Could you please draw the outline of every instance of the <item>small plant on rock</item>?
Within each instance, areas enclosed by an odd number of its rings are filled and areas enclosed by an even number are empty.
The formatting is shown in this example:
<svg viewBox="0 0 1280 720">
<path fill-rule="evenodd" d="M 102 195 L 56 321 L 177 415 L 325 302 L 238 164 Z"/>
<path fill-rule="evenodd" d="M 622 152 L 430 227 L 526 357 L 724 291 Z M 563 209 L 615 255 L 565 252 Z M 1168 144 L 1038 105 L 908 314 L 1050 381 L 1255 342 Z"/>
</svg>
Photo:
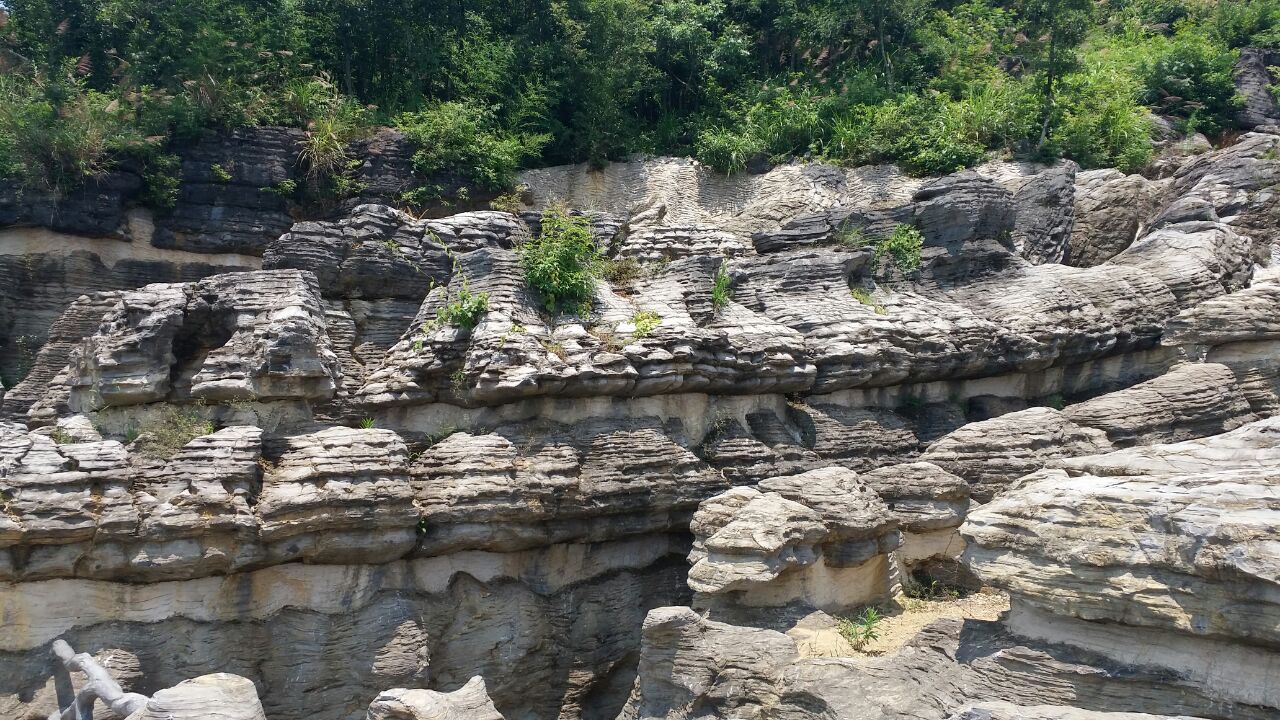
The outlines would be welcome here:
<svg viewBox="0 0 1280 720">
<path fill-rule="evenodd" d="M 553 312 L 568 309 L 584 314 L 589 311 L 596 280 L 602 272 L 601 255 L 593 238 L 587 217 L 570 215 L 563 206 L 550 206 L 543 214 L 540 235 L 521 244 L 520 249 L 526 284 L 540 293 L 548 311 Z"/>
<path fill-rule="evenodd" d="M 838 631 L 845 640 L 855 649 L 862 649 L 867 644 L 879 638 L 879 627 L 884 618 L 874 607 L 868 607 L 858 615 L 851 618 L 837 618 Z"/>
<path fill-rule="evenodd" d="M 848 225 L 837 231 L 834 238 L 837 244 L 850 249 L 857 249 L 867 246 L 871 241 L 867 236 L 864 229 L 860 226 L 854 225 Z"/>
<path fill-rule="evenodd" d="M 648 336 L 661 324 L 662 320 L 661 316 L 652 311 L 639 311 L 632 316 L 631 320 L 635 328 L 633 335 L 636 339 L 641 339 Z"/>
<path fill-rule="evenodd" d="M 887 312 L 884 306 L 874 301 L 870 292 L 859 288 L 851 288 L 851 294 L 853 298 L 863 305 L 870 307 L 879 315 L 883 315 Z"/>
<path fill-rule="evenodd" d="M 213 433 L 215 427 L 195 408 L 182 408 L 170 405 L 166 405 L 158 418 L 150 420 L 130 429 L 126 436 L 132 436 L 131 442 L 138 442 L 138 451 L 143 454 L 158 458 L 169 458 L 195 438 Z"/>
<path fill-rule="evenodd" d="M 732 283 L 731 279 L 722 265 L 714 275 L 711 297 L 714 309 L 718 311 L 726 307 L 733 296 Z"/>
<path fill-rule="evenodd" d="M 231 173 L 220 164 L 215 163 L 211 165 L 210 169 L 212 174 L 217 181 L 221 183 L 227 183 L 231 181 L 232 177 Z"/>
<path fill-rule="evenodd" d="M 521 199 L 521 189 L 518 188 L 509 192 L 501 194 L 491 200 L 488 204 L 492 210 L 518 215 L 523 207 L 523 203 Z"/>
<path fill-rule="evenodd" d="M 645 276 L 646 272 L 644 267 L 635 257 L 607 259 L 603 261 L 603 277 L 617 290 L 627 287 L 639 279 Z"/>
<path fill-rule="evenodd" d="M 890 262 L 900 271 L 904 273 L 911 272 L 919 268 L 921 263 L 921 252 L 923 245 L 923 237 L 919 229 L 911 225 L 900 224 L 889 237 L 876 241 L 873 262 L 876 267 L 887 256 Z"/>
<path fill-rule="evenodd" d="M 358 425 L 360 429 L 371 429 L 375 427 L 375 422 L 373 418 L 369 417 L 364 417 L 360 420 Z"/>
<path fill-rule="evenodd" d="M 437 311 L 436 319 L 424 325 L 424 331 L 430 332 L 438 327 L 445 326 L 457 327 L 466 330 L 474 328 L 478 323 L 480 318 L 488 311 L 489 295 L 485 293 L 471 293 L 467 279 L 464 277 L 460 289 L 455 297 L 447 299 L 446 303 Z"/>
</svg>

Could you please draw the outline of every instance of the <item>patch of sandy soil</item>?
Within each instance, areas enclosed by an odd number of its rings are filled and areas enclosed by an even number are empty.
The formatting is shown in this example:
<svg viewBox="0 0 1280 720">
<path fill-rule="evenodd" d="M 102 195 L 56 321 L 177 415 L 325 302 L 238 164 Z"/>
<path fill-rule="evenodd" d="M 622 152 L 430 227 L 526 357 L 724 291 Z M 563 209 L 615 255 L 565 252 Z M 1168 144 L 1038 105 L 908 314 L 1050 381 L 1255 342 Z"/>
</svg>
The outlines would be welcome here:
<svg viewBox="0 0 1280 720">
<path fill-rule="evenodd" d="M 878 638 L 856 649 L 840 634 L 836 619 L 824 613 L 815 613 L 802 620 L 787 633 L 796 640 L 801 657 L 850 657 L 893 654 L 910 641 L 922 628 L 936 620 L 944 618 L 975 619 L 989 621 L 995 620 L 1010 607 L 1007 596 L 995 590 L 986 589 L 960 598 L 945 598 L 928 600 L 901 598 L 900 605 L 889 613 L 877 624 Z"/>
</svg>

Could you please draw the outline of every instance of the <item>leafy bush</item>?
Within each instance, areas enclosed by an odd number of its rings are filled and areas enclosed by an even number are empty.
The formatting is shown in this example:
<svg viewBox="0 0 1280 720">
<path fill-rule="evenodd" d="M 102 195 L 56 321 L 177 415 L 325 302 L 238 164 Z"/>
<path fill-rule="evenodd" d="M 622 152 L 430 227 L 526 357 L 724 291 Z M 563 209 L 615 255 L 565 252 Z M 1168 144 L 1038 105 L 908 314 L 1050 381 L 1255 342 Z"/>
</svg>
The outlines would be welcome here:
<svg viewBox="0 0 1280 720">
<path fill-rule="evenodd" d="M 612 284 L 615 291 L 621 291 L 646 275 L 646 270 L 644 266 L 638 259 L 630 257 L 610 258 L 602 261 L 602 276 Z"/>
<path fill-rule="evenodd" d="M 525 159 L 536 155 L 550 139 L 544 135 L 506 132 L 498 130 L 491 110 L 463 102 L 444 102 L 419 112 L 401 114 L 395 119 L 396 125 L 418 146 L 413 158 L 414 169 L 421 174 L 456 173 L 468 178 L 485 190 L 502 190 L 513 185 L 515 173 Z"/>
<path fill-rule="evenodd" d="M 1009 146 L 1028 135 L 1034 116 L 1034 101 L 1022 85 L 1009 81 L 975 89 L 963 100 L 953 100 L 937 95 L 907 95 L 872 106 L 859 106 L 835 120 L 824 154 L 830 159 L 855 164 L 895 162 L 916 174 L 945 174 L 969 167 L 984 160 L 988 148 Z"/>
<path fill-rule="evenodd" d="M 464 277 L 456 297 L 446 298 L 445 304 L 438 310 L 435 318 L 428 329 L 433 329 L 440 326 L 449 326 L 467 330 L 474 328 L 478 323 L 480 318 L 488 311 L 489 297 L 488 293 L 472 293 L 469 288 L 468 280 Z"/>
<path fill-rule="evenodd" d="M 888 257 L 890 263 L 903 273 L 914 271 L 919 268 L 921 261 L 921 253 L 923 245 L 923 237 L 921 233 L 916 227 L 906 224 L 902 224 L 897 226 L 891 235 L 875 242 L 874 262 L 879 265 L 883 258 Z"/>
<path fill-rule="evenodd" d="M 886 308 L 874 300 L 870 292 L 859 288 L 851 288 L 851 296 L 861 304 L 872 308 L 876 314 L 883 315 L 887 313 Z"/>
<path fill-rule="evenodd" d="M 67 65 L 54 72 L 11 73 L 0 75 L 0 162 L 7 173 L 20 177 L 26 185 L 56 192 L 62 192 L 82 185 L 85 180 L 110 170 L 116 155 L 126 151 L 145 148 L 149 143 L 124 119 L 120 104 L 105 95 L 89 89 L 75 74 L 73 65 Z"/>
<path fill-rule="evenodd" d="M 588 219 L 583 216 L 571 216 L 563 206 L 551 206 L 544 211 L 541 222 L 541 232 L 537 237 L 526 240 L 519 246 L 526 284 L 540 293 L 548 310 L 552 312 L 569 309 L 585 314 L 589 309 L 596 282 L 602 271 L 601 255 L 592 235 Z"/>
<path fill-rule="evenodd" d="M 1147 112 L 1137 101 L 1141 88 L 1136 79 L 1121 66 L 1096 59 L 1086 61 L 1083 68 L 1064 77 L 1062 93 L 1065 101 L 1057 122 L 1051 133 L 1049 150 L 1070 157 L 1086 168 L 1117 167 L 1127 172 L 1137 171 L 1148 162 L 1152 153 L 1150 120 Z"/>
<path fill-rule="evenodd" d="M 726 307 L 733 296 L 732 283 L 731 279 L 722 264 L 714 276 L 713 281 L 711 296 L 713 308 L 718 311 Z"/>
<path fill-rule="evenodd" d="M 1190 30 L 1185 30 L 1178 33 L 1164 51 L 1145 61 L 1139 71 L 1145 86 L 1142 101 L 1163 113 L 1183 118 L 1186 131 L 1220 132 L 1232 124 L 1234 112 L 1240 105 L 1233 79 L 1233 69 L 1236 58 L 1236 52 L 1213 44 L 1206 35 Z"/>
<path fill-rule="evenodd" d="M 744 170 L 748 161 L 765 150 L 764 142 L 752 135 L 739 133 L 722 127 L 708 129 L 699 133 L 695 146 L 695 155 L 700 162 L 725 174 L 734 174 Z"/>
</svg>

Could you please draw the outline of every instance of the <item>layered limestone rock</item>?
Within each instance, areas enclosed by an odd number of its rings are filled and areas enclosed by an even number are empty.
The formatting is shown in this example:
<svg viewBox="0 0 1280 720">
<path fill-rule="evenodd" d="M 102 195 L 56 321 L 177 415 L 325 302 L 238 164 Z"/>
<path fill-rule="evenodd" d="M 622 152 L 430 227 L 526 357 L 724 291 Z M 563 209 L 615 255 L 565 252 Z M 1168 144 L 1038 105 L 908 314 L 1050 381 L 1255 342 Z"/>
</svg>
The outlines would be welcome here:
<svg viewBox="0 0 1280 720">
<path fill-rule="evenodd" d="M 1256 418 L 1232 370 L 1223 365 L 1208 363 L 1186 363 L 1155 379 L 1059 410 L 1043 407 L 1030 409 L 967 425 L 934 442 L 920 457 L 968 480 L 973 486 L 973 496 L 985 502 L 1018 478 L 1039 469 L 1052 459 L 1106 452 L 1114 448 L 1221 434 Z"/>
<path fill-rule="evenodd" d="M 459 689 L 446 693 L 429 690 L 397 688 L 380 693 L 369 706 L 366 720 L 504 720 L 502 715 L 497 711 L 488 695 L 483 678 L 475 676 Z"/>
<path fill-rule="evenodd" d="M 1104 662 L 1095 655 L 1066 646 L 1012 636 L 999 622 L 940 620 L 926 627 L 904 649 L 889 657 L 803 658 L 791 636 L 773 630 L 734 625 L 708 619 L 687 607 L 653 609 L 645 619 L 636 688 L 621 718 L 678 720 L 685 718 L 761 718 L 782 717 L 850 720 L 984 718 L 963 713 L 976 707 L 1001 712 L 1026 712 L 1009 718 L 1041 717 L 1089 720 L 1154 720 L 1167 717 L 1266 718 L 1275 714 L 1269 709 L 1221 700 L 1209 690 L 1171 677 L 1161 670 Z"/>
<path fill-rule="evenodd" d="M 1268 278 L 1246 289 L 1202 303 L 1181 313 L 1170 322 L 1162 341 L 1165 345 L 1179 347 L 1185 355 L 1224 365 L 1234 372 L 1243 394 L 1254 412 L 1269 416 L 1280 409 L 1280 327 L 1277 323 L 1275 309 L 1280 301 L 1280 282 Z"/>
<path fill-rule="evenodd" d="M 1276 538 L 1280 492 L 1275 463 L 1280 424 L 1266 419 L 1220 436 L 1066 461 L 1022 479 L 1018 487 L 970 514 L 962 531 L 969 542 L 966 560 L 984 582 L 1008 590 L 1013 605 L 1008 627 L 1020 634 L 1045 641 L 1065 642 L 1125 664 L 1161 669 L 1220 702 L 1280 709 L 1280 697 L 1269 680 L 1280 668 L 1280 639 L 1274 619 L 1280 614 Z"/>
<path fill-rule="evenodd" d="M 137 291 L 121 293 L 97 330 L 70 353 L 63 385 L 69 387 L 68 407 L 75 413 L 166 400 L 226 401 L 230 400 L 323 399 L 332 396 L 338 379 L 337 359 L 331 349 L 314 276 L 301 272 L 276 271 L 214 276 L 193 284 L 149 285 Z"/>
<path fill-rule="evenodd" d="M 358 177 L 369 189 L 325 218 L 292 223 L 272 186 L 298 171 L 286 161 L 297 134 L 271 132 L 232 141 L 243 162 L 212 137 L 183 163 L 187 182 L 174 218 L 147 226 L 122 184 L 77 222 L 105 228 L 56 250 L 47 226 L 2 231 L 0 258 L 14 258 L 0 303 L 0 368 L 32 367 L 4 399 L 0 463 L 0 715 L 46 715 L 55 705 L 47 648 L 59 637 L 128 671 L 129 690 L 148 695 L 160 714 L 211 705 L 234 689 L 201 677 L 231 671 L 258 685 L 267 716 L 281 720 L 472 715 L 517 720 L 713 717 L 932 718 L 1012 711 L 983 702 L 1195 716 L 1266 718 L 1275 708 L 1257 673 L 1271 670 L 1268 465 L 1254 421 L 1277 407 L 1271 297 L 1276 135 L 1258 132 L 1190 159 L 1170 157 L 1159 181 L 1057 165 L 994 163 L 938 179 L 909 178 L 892 167 L 848 169 L 795 164 L 725 179 L 690 161 L 665 159 L 526 172 L 524 206 L 537 209 L 557 198 L 582 212 L 614 272 L 598 283 L 589 313 L 552 313 L 524 281 L 518 244 L 540 231 L 538 214 L 477 211 L 423 220 L 388 207 L 412 180 L 406 139 L 392 130 L 360 142 Z M 736 607 L 786 617 L 803 607 L 843 611 L 889 598 L 903 574 L 954 568 L 971 497 L 1013 517 L 967 533 L 974 565 L 1016 596 L 1007 624 L 939 622 L 895 658 L 803 658 L 790 636 L 720 623 Z M 1188 658 L 1221 652 L 1232 679 L 1117 653 L 1115 645 L 1160 647 L 1167 640 Z M 920 269 L 894 267 L 877 245 L 907 223 L 923 237 Z M 448 308 L 465 294 L 488 301 L 472 328 L 450 324 Z M 1118 497 L 1094 490 L 1086 474 L 1123 488 L 1131 506 L 1102 517 Z M 163 266 L 115 276 L 98 267 L 111 252 L 119 269 L 146 257 Z M 22 333 L 45 344 L 26 361 L 9 351 Z M 1226 432 L 1220 439 L 1169 451 L 1158 445 Z M 1099 547 L 1087 546 L 1076 523 L 1102 527 Z M 1078 646 L 1056 645 L 1069 623 L 1082 624 Z M 242 272 L 218 274 L 193 266 L 210 257 Z M 161 694 L 194 677 L 190 702 Z M 1102 620 L 1128 631 L 1109 644 L 1097 632 Z M 1044 537 L 1040 542 L 1004 529 L 1019 521 Z M 732 298 L 712 296 L 717 277 L 728 277 Z M 1146 510 L 1181 505 L 1142 527 Z M 1213 465 L 1234 453 L 1233 479 Z M 57 275 L 73 265 L 102 280 Z M 33 269 L 54 253 L 47 281 Z M 1101 576 L 1080 558 L 1111 562 Z M 1170 492 L 1168 477 L 1196 477 Z"/>
<path fill-rule="evenodd" d="M 689 527 L 694 535 L 688 580 L 698 606 L 794 608 L 798 606 L 835 611 L 884 602 L 895 592 L 895 582 L 888 556 L 901 543 L 894 519 L 876 493 L 845 468 L 829 468 L 765 480 L 756 488 L 738 487 L 702 502 Z"/>
</svg>

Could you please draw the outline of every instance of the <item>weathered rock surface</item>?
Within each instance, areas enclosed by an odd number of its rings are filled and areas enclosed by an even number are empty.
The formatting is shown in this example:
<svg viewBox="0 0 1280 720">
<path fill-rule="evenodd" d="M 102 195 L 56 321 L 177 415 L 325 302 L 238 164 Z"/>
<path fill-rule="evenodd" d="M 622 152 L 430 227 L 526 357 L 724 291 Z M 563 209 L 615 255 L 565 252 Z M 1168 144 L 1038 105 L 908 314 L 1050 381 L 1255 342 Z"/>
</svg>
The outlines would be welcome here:
<svg viewBox="0 0 1280 720">
<path fill-rule="evenodd" d="M 893 579 L 886 556 L 901 543 L 894 521 L 876 493 L 846 468 L 826 468 L 795 475 L 762 480 L 757 488 L 738 487 L 702 502 L 689 527 L 694 535 L 688 584 L 697 594 L 695 604 L 793 608 L 797 606 L 836 610 L 885 601 L 893 592 Z"/>
<path fill-rule="evenodd" d="M 1063 461 L 1060 469 L 1046 469 L 1022 479 L 1019 486 L 971 513 L 961 531 L 969 542 L 965 557 L 980 579 L 1010 592 L 1013 610 L 1009 623 L 1013 631 L 1046 641 L 1066 642 L 1124 663 L 1160 668 L 1222 700 L 1280 710 L 1280 696 L 1268 680 L 1280 667 L 1280 636 L 1274 619 L 1280 614 L 1276 541 L 1280 492 L 1274 459 L 1280 435 L 1276 420 L 1265 420 L 1216 437 Z M 1212 654 L 1214 663 L 1199 660 Z"/>
<path fill-rule="evenodd" d="M 69 407 L 76 412 L 165 400 L 264 400 L 284 398 L 322 399 L 332 396 L 338 381 L 337 359 L 330 347 L 314 277 L 304 272 L 275 271 L 215 276 L 193 284 L 151 285 L 140 290 L 121 294 L 94 334 L 86 338 L 68 359 L 69 376 L 63 382 L 70 387 Z"/>
<path fill-rule="evenodd" d="M 397 688 L 380 693 L 370 705 L 366 720 L 503 720 L 503 716 L 497 711 L 487 693 L 483 678 L 475 676 L 459 689 L 448 693 L 429 690 Z"/>
<path fill-rule="evenodd" d="M 1073 214 L 1074 221 L 1063 262 L 1076 267 L 1090 267 L 1107 261 L 1129 246 L 1138 235 L 1144 222 L 1154 210 L 1158 193 L 1158 185 L 1140 175 L 1126 175 L 1115 169 L 1081 171 L 1076 177 Z"/>
<path fill-rule="evenodd" d="M 1251 130 L 1263 125 L 1280 125 L 1280 105 L 1271 91 L 1277 79 L 1272 76 L 1271 67 L 1280 66 L 1280 51 L 1260 48 L 1242 48 L 1234 69 L 1235 82 L 1238 93 L 1243 97 L 1243 105 L 1237 113 L 1237 121 L 1241 127 Z"/>
<path fill-rule="evenodd" d="M 240 676 L 223 673 L 215 673 L 184 681 L 172 687 L 156 692 L 143 708 L 128 716 L 128 720 L 267 720 L 252 681 Z"/>
<path fill-rule="evenodd" d="M 1015 718 L 1046 716 L 1094 720 L 1169 717 L 1271 718 L 1270 710 L 1218 699 L 1204 689 L 1149 668 L 1111 663 L 1065 645 L 1033 641 L 1011 635 L 997 622 L 941 620 L 929 625 L 895 656 L 840 658 L 801 658 L 793 638 L 773 630 L 731 625 L 706 619 L 688 608 L 657 608 L 646 617 L 641 647 L 639 679 L 623 718 L 836 718 L 842 720 L 947 720 L 975 706 L 1006 710 L 1009 704 L 1034 708 Z M 1047 704 L 1061 709 L 1040 709 Z"/>
<path fill-rule="evenodd" d="M 1102 453 L 1114 448 L 1213 435 L 1238 427 L 1256 418 L 1231 370 L 1223 365 L 1190 362 L 1152 380 L 1059 410 L 1048 408 L 1034 408 L 967 425 L 934 442 L 920 457 L 968 480 L 974 487 L 973 496 L 985 502 L 1021 476 L 1042 468 L 1051 459 Z"/>
</svg>

